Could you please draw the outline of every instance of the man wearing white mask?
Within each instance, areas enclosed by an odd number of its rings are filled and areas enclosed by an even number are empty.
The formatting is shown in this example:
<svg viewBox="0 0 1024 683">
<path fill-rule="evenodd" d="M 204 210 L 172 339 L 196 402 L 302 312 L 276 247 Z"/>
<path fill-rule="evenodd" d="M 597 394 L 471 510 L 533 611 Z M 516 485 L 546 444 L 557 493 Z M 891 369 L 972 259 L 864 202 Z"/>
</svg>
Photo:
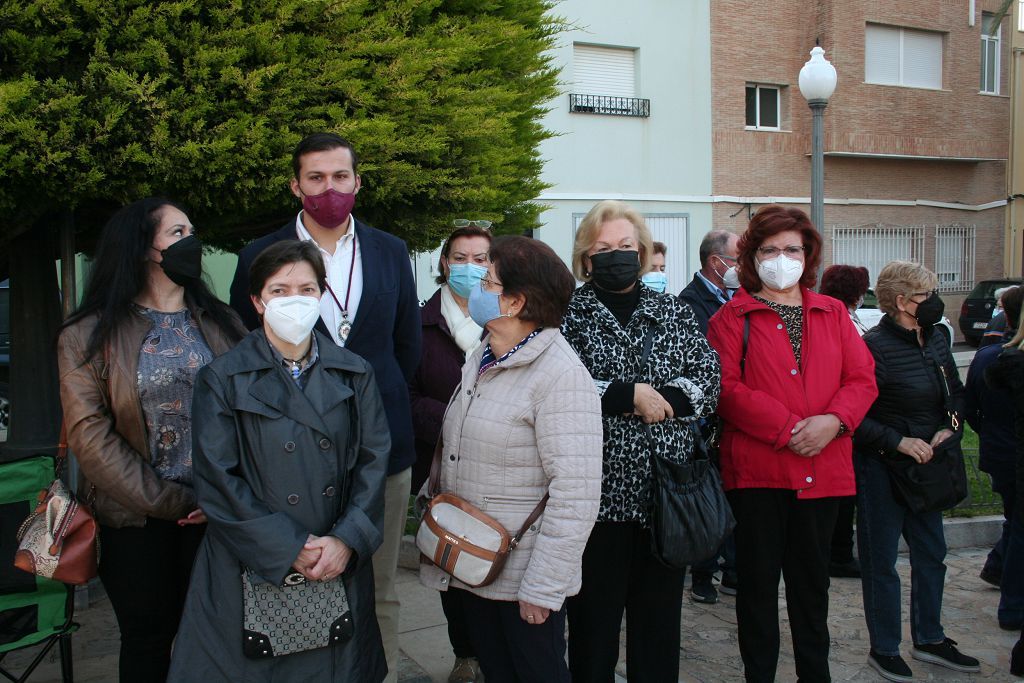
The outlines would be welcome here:
<svg viewBox="0 0 1024 683">
<path fill-rule="evenodd" d="M 709 320 L 730 298 L 739 285 L 736 267 L 739 236 L 724 230 L 712 230 L 705 235 L 699 247 L 701 270 L 696 272 L 690 284 L 680 292 L 679 298 L 688 304 L 694 313 L 703 335 L 707 335 Z M 723 543 L 720 553 L 702 563 L 691 568 L 691 600 L 706 604 L 718 603 L 718 591 L 713 581 L 713 575 L 722 569 L 721 592 L 735 596 L 737 588 L 735 574 L 733 542 L 731 536 Z M 719 554 L 723 563 L 719 566 Z"/>
<path fill-rule="evenodd" d="M 279 229 L 242 249 L 231 289 L 231 304 L 251 330 L 259 324 L 249 293 L 248 269 L 254 258 L 271 244 L 284 240 L 314 241 L 326 265 L 326 291 L 320 302 L 317 329 L 371 363 L 387 417 L 391 441 L 385 497 L 384 540 L 373 559 L 376 594 L 376 610 L 389 666 L 388 683 L 397 682 L 399 604 L 394 585 L 411 484 L 411 467 L 415 459 L 414 437 L 408 387 L 420 361 L 421 323 L 410 259 L 404 241 L 359 221 L 352 213 L 361 185 L 356 152 L 348 141 L 333 133 L 320 132 L 305 137 L 293 151 L 290 189 L 302 207 L 295 218 Z"/>
<path fill-rule="evenodd" d="M 709 320 L 732 295 L 739 285 L 735 267 L 738 253 L 738 235 L 724 230 L 712 230 L 705 235 L 699 247 L 700 270 L 696 272 L 690 284 L 680 292 L 679 298 L 690 305 L 697 319 L 702 333 L 707 334 Z"/>
</svg>

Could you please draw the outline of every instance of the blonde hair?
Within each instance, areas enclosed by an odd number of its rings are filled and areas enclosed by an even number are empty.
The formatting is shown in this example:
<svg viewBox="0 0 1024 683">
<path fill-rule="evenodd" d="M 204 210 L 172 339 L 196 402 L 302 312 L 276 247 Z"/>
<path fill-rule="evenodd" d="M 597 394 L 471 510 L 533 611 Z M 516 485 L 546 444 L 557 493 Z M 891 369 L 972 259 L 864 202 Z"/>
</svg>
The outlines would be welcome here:
<svg viewBox="0 0 1024 683">
<path fill-rule="evenodd" d="M 897 297 L 901 295 L 907 298 L 917 293 L 930 292 L 938 286 L 938 278 L 933 272 L 921 265 L 913 262 L 897 260 L 886 264 L 879 274 L 875 287 L 875 293 L 878 303 L 878 307 L 886 314 L 895 317 L 899 312 L 896 303 Z"/>
<path fill-rule="evenodd" d="M 572 256 L 573 273 L 579 281 L 590 281 L 590 275 L 584 264 L 584 257 L 596 242 L 601 226 L 606 222 L 623 218 L 629 221 L 634 227 L 639 248 L 640 274 L 646 273 L 650 267 L 650 261 L 654 246 L 653 238 L 641 214 L 629 205 L 618 200 L 606 200 L 598 203 L 588 212 L 579 225 L 576 233 Z"/>
</svg>

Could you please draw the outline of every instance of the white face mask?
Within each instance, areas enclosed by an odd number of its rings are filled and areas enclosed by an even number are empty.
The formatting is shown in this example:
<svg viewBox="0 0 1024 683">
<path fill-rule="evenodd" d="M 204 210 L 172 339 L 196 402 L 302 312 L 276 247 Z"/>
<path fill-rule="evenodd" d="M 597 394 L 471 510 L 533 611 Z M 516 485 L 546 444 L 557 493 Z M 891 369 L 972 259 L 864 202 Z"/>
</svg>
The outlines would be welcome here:
<svg viewBox="0 0 1024 683">
<path fill-rule="evenodd" d="M 799 281 L 803 273 L 804 264 L 800 261 L 788 258 L 785 254 L 781 253 L 776 257 L 762 261 L 758 265 L 758 274 L 763 284 L 770 289 L 777 291 L 787 290 Z"/>
<path fill-rule="evenodd" d="M 736 266 L 730 266 L 725 272 L 722 277 L 723 285 L 726 289 L 734 290 L 740 288 L 740 283 Z"/>
<path fill-rule="evenodd" d="M 310 296 L 297 295 L 297 296 L 278 297 L 274 298 L 268 303 L 261 301 L 265 306 L 264 319 L 277 337 L 291 344 L 297 345 L 303 342 L 308 338 L 320 315 L 320 300 Z"/>
</svg>

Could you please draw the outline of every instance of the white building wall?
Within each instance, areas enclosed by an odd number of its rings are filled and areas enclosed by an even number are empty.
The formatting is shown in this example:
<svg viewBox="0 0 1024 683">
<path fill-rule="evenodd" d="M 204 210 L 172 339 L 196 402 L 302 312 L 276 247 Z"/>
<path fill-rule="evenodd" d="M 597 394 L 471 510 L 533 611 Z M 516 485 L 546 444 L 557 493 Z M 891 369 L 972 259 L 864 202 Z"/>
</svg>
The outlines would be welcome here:
<svg viewBox="0 0 1024 683">
<path fill-rule="evenodd" d="M 543 124 L 558 135 L 542 144 L 543 179 L 553 186 L 538 199 L 550 208 L 542 214 L 542 228 L 534 234 L 552 246 L 568 263 L 571 254 L 576 214 L 586 213 L 599 199 L 622 199 L 655 219 L 652 224 L 686 226 L 685 235 L 672 235 L 669 251 L 669 291 L 679 292 L 698 267 L 697 248 L 702 237 L 711 227 L 711 191 L 712 187 L 710 25 L 708 0 L 637 0 L 627 3 L 609 0 L 562 0 L 554 10 L 576 28 L 559 36 L 554 59 L 561 66 L 561 93 L 553 102 Z M 574 88 L 573 43 L 636 50 L 636 96 L 650 100 L 650 117 L 646 118 L 569 112 L 569 93 L 580 92 Z M 686 221 L 658 220 L 672 216 L 685 216 Z"/>
<path fill-rule="evenodd" d="M 709 0 L 562 0 L 552 10 L 574 28 L 560 35 L 553 52 L 556 65 L 561 67 L 560 93 L 551 103 L 543 124 L 557 135 L 543 143 L 540 151 L 545 163 L 542 179 L 552 186 L 537 199 L 547 207 L 535 236 L 551 245 L 566 262 L 570 264 L 575 224 L 599 200 L 620 198 L 655 220 L 650 221 L 656 238 L 669 244 L 668 262 L 669 292 L 678 293 L 698 268 L 697 248 L 703 235 L 712 227 L 711 197 L 712 179 L 710 28 Z M 574 92 L 573 43 L 635 50 L 635 96 L 651 100 L 649 118 L 569 112 L 569 94 Z M 425 300 L 436 290 L 431 271 L 436 264 L 436 254 L 419 254 L 414 260 L 419 297 Z M 678 234 L 659 235 L 659 230 L 671 230 Z M 605 96 L 615 93 L 579 93 Z"/>
</svg>

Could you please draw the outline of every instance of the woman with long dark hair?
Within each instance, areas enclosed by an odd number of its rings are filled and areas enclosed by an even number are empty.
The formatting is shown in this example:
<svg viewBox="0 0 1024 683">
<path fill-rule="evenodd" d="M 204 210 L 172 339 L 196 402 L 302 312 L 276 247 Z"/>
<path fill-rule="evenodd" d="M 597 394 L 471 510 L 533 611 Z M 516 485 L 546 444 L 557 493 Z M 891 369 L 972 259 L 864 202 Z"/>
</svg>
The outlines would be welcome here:
<svg viewBox="0 0 1024 683">
<path fill-rule="evenodd" d="M 120 209 L 105 226 L 80 308 L 63 324 L 58 341 L 61 397 L 68 441 L 81 467 L 79 495 L 93 500 L 101 538 L 100 576 L 117 616 L 121 639 L 119 671 L 121 681 L 159 681 L 165 679 L 192 564 L 206 524 L 192 488 L 191 390 L 198 369 L 239 341 L 245 332 L 233 311 L 215 297 L 201 279 L 202 247 L 183 208 L 167 199 L 145 198 Z"/>
</svg>

